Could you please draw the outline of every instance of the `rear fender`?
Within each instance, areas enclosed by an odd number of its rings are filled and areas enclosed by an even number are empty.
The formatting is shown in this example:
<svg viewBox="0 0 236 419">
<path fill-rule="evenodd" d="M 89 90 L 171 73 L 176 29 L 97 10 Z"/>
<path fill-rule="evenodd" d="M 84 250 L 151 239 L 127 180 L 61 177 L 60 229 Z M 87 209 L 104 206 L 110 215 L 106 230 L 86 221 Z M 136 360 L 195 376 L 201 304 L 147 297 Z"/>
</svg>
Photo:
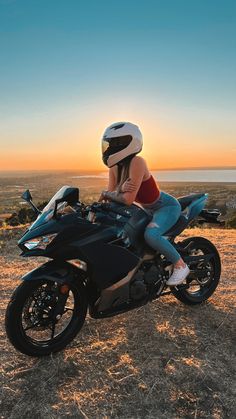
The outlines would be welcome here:
<svg viewBox="0 0 236 419">
<path fill-rule="evenodd" d="M 37 268 L 29 272 L 22 277 L 22 281 L 31 281 L 41 279 L 45 279 L 53 282 L 64 283 L 72 282 L 79 277 L 82 281 L 85 277 L 85 272 L 75 266 L 65 261 L 61 262 L 57 261 L 49 261 Z"/>
<path fill-rule="evenodd" d="M 217 209 L 204 209 L 200 212 L 199 217 L 203 217 L 198 220 L 202 225 L 203 222 L 210 223 L 218 224 L 222 224 L 224 223 L 217 218 L 221 215 L 221 212 Z"/>
</svg>

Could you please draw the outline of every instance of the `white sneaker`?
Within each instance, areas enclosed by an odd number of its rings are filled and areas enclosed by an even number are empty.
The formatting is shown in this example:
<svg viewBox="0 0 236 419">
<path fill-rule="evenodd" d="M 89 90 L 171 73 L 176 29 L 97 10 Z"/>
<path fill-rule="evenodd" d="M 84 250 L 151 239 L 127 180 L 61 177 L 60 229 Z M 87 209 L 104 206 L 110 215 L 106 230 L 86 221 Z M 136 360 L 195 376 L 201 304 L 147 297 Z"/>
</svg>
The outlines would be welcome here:
<svg viewBox="0 0 236 419">
<path fill-rule="evenodd" d="M 175 268 L 174 269 L 172 274 L 166 284 L 170 286 L 175 286 L 180 284 L 183 282 L 190 272 L 190 270 L 188 266 L 186 264 L 185 267 Z"/>
</svg>

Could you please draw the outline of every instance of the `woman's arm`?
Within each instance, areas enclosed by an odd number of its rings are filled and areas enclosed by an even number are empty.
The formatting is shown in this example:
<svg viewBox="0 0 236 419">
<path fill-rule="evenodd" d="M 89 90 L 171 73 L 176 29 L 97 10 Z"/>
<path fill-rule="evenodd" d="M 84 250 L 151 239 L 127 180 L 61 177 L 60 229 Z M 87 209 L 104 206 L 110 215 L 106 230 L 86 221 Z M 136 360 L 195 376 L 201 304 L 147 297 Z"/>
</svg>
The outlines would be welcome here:
<svg viewBox="0 0 236 419">
<path fill-rule="evenodd" d="M 127 205 L 131 205 L 134 201 L 144 176 L 146 168 L 146 163 L 144 159 L 138 156 L 137 156 L 132 159 L 130 166 L 129 180 L 125 181 L 131 186 L 128 188 L 123 188 L 124 192 L 110 191 L 106 191 L 104 194 L 105 199 L 108 199 L 120 203 L 122 203 Z"/>
<path fill-rule="evenodd" d="M 115 166 L 109 169 L 108 191 L 114 191 L 116 189 L 117 185 L 117 167 Z"/>
<path fill-rule="evenodd" d="M 108 187 L 107 191 L 102 191 L 102 192 L 99 198 L 98 202 L 100 202 L 107 199 L 104 195 L 105 192 L 110 191 L 110 192 L 115 191 L 117 184 L 117 168 L 115 166 L 111 168 L 110 167 L 108 175 L 109 173 Z"/>
</svg>

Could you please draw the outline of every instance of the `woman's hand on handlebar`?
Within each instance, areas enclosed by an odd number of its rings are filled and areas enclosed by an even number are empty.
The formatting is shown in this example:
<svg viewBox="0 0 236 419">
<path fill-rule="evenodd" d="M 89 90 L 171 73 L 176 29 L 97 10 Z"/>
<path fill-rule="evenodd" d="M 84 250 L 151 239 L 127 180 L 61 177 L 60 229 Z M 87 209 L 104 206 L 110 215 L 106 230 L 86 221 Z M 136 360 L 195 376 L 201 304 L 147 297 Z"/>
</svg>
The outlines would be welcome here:
<svg viewBox="0 0 236 419">
<path fill-rule="evenodd" d="M 99 196 L 98 202 L 110 202 L 110 200 L 106 195 L 107 191 L 108 192 L 107 190 L 103 190 L 101 193 L 100 198 Z"/>
</svg>

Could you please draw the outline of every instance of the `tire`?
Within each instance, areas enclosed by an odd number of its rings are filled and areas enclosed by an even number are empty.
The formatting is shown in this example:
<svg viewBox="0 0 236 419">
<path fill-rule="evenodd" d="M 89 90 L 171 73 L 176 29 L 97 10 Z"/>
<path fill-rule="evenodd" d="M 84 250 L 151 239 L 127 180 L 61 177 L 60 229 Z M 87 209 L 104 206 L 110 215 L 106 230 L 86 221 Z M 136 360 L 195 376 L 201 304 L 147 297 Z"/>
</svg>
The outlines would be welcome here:
<svg viewBox="0 0 236 419">
<path fill-rule="evenodd" d="M 41 357 L 62 350 L 67 344 L 73 340 L 82 327 L 86 316 L 88 303 L 84 284 L 79 282 L 70 284 L 69 298 L 73 298 L 73 308 L 63 308 L 64 311 L 54 330 L 57 328 L 59 323 L 65 314 L 71 313 L 71 318 L 65 328 L 58 334 L 52 337 L 48 340 L 40 341 L 28 336 L 26 332 L 27 326 L 24 330 L 23 324 L 24 320 L 24 313 L 31 301 L 38 305 L 35 295 L 40 295 L 40 290 L 47 289 L 42 287 L 56 287 L 55 283 L 42 279 L 37 280 L 21 283 L 15 290 L 9 303 L 6 311 L 5 324 L 7 336 L 14 347 L 21 352 L 27 355 Z M 33 333 L 37 332 L 42 334 L 46 332 L 51 333 L 46 329 L 53 330 L 48 328 L 51 320 L 46 320 L 48 323 L 47 327 L 39 324 L 35 327 L 30 317 L 32 314 L 28 309 L 28 320 L 33 326 L 28 328 Z M 45 315 L 41 315 L 41 321 L 45 321 Z M 52 290 L 50 295 L 53 295 Z"/>
<path fill-rule="evenodd" d="M 205 284 L 206 285 L 201 286 L 199 291 L 191 292 L 191 287 L 192 281 L 187 278 L 185 282 L 189 283 L 189 288 L 185 289 L 178 289 L 178 287 L 172 288 L 171 290 L 174 296 L 179 300 L 185 304 L 189 305 L 193 305 L 200 304 L 208 299 L 214 292 L 218 285 L 220 279 L 221 271 L 221 266 L 220 257 L 218 252 L 215 246 L 208 240 L 204 238 L 200 237 L 193 237 L 185 240 L 181 242 L 181 246 L 185 247 L 187 245 L 191 242 L 195 244 L 191 246 L 192 250 L 189 252 L 197 251 L 201 251 L 205 255 L 209 254 L 213 254 L 213 257 L 209 261 L 208 265 L 210 274 Z"/>
</svg>

